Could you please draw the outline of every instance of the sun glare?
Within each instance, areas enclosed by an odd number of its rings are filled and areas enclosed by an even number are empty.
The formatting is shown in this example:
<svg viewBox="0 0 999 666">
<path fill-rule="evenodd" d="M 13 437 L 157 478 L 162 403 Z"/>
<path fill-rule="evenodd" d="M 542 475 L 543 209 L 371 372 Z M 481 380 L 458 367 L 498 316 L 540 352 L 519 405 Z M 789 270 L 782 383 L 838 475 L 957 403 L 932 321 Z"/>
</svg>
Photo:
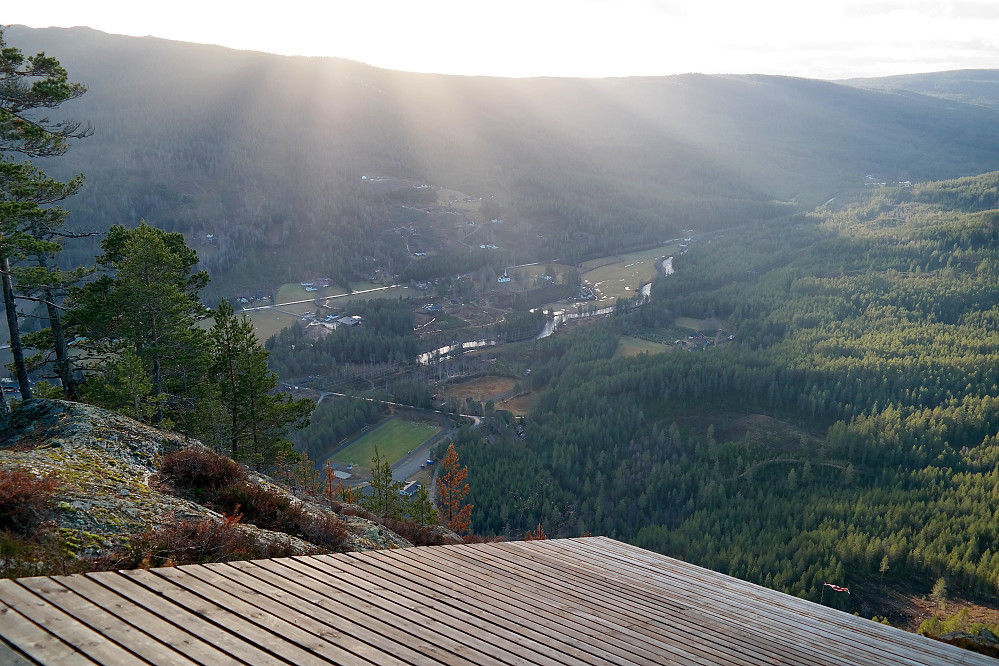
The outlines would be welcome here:
<svg viewBox="0 0 999 666">
<path fill-rule="evenodd" d="M 833 0 L 819 4 L 788 0 L 691 2 L 678 0 L 513 0 L 492 4 L 454 0 L 382 0 L 377 3 L 335 1 L 289 0 L 278 6 L 257 2 L 195 2 L 184 0 L 134 11 L 132 4 L 114 0 L 82 4 L 57 0 L 47 3 L 24 3 L 5 9 L 4 21 L 36 27 L 85 25 L 111 33 L 165 38 L 292 55 L 345 57 L 382 67 L 407 71 L 500 76 L 604 76 L 659 75 L 687 72 L 788 74 L 824 78 L 994 66 L 999 54 L 999 14 L 989 2 L 864 3 L 854 0 Z"/>
</svg>

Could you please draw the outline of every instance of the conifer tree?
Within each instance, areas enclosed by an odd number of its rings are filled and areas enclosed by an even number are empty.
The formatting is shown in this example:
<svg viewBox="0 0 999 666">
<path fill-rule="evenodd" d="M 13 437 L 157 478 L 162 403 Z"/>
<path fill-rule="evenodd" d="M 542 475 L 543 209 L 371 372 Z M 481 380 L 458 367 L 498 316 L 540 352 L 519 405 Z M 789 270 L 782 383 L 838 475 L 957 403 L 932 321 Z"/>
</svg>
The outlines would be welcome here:
<svg viewBox="0 0 999 666">
<path fill-rule="evenodd" d="M 438 511 L 431 500 L 429 492 L 425 486 L 421 485 L 413 497 L 409 510 L 409 517 L 414 522 L 423 525 L 435 525 L 440 523 L 440 516 Z"/>
<path fill-rule="evenodd" d="M 69 82 L 67 73 L 57 60 L 42 53 L 26 57 L 19 49 L 7 46 L 0 26 L 0 151 L 3 155 L 0 178 L 0 275 L 11 342 L 11 349 L 22 398 L 30 400 L 31 392 L 21 340 L 15 297 L 13 262 L 27 255 L 41 256 L 58 250 L 58 245 L 36 232 L 41 229 L 51 229 L 54 223 L 61 224 L 65 217 L 64 210 L 46 207 L 76 192 L 82 179 L 78 176 L 67 183 L 58 183 L 48 178 L 30 163 L 17 164 L 6 159 L 11 152 L 38 158 L 61 155 L 69 148 L 68 139 L 86 136 L 90 132 L 76 121 L 54 120 L 37 115 L 36 111 L 57 107 L 66 101 L 82 95 L 87 89 L 82 84 Z"/>
<path fill-rule="evenodd" d="M 221 413 L 216 415 L 219 427 L 216 431 L 216 447 L 225 451 L 234 458 L 257 464 L 272 462 L 282 451 L 291 452 L 291 445 L 285 437 L 289 428 L 306 426 L 315 403 L 309 399 L 295 400 L 283 393 L 272 393 L 277 385 L 277 376 L 267 368 L 268 353 L 259 342 L 249 319 L 244 315 L 238 317 L 231 303 L 222 300 L 215 312 L 215 322 L 209 333 L 211 344 L 211 356 L 210 377 L 217 391 Z"/>
<path fill-rule="evenodd" d="M 374 456 L 371 461 L 372 480 L 370 484 L 372 490 L 371 494 L 362 496 L 360 500 L 361 506 L 379 516 L 401 519 L 404 507 L 399 494 L 402 484 L 392 479 L 391 465 L 380 453 L 376 446 Z"/>
<path fill-rule="evenodd" d="M 473 505 L 464 504 L 464 500 L 470 489 L 470 485 L 464 482 L 467 476 L 467 467 L 460 467 L 457 454 L 452 443 L 449 447 L 447 453 L 442 462 L 443 473 L 438 477 L 437 484 L 438 507 L 441 521 L 447 528 L 460 535 L 468 534 L 470 530 L 470 515 Z"/>
<path fill-rule="evenodd" d="M 88 339 L 87 349 L 98 367 L 106 367 L 125 349 L 131 349 L 139 358 L 150 379 L 152 396 L 164 396 L 175 418 L 183 418 L 193 412 L 192 400 L 203 385 L 207 372 L 206 333 L 194 325 L 206 315 L 198 297 L 198 292 L 208 281 L 207 273 L 194 271 L 198 259 L 196 253 L 187 246 L 181 234 L 165 232 L 142 222 L 139 227 L 128 229 L 122 226 L 112 226 L 102 244 L 105 253 L 97 258 L 98 264 L 113 272 L 74 291 L 71 298 L 74 306 L 67 319 Z M 160 407 L 152 416 L 153 423 L 163 423 L 167 407 Z"/>
</svg>

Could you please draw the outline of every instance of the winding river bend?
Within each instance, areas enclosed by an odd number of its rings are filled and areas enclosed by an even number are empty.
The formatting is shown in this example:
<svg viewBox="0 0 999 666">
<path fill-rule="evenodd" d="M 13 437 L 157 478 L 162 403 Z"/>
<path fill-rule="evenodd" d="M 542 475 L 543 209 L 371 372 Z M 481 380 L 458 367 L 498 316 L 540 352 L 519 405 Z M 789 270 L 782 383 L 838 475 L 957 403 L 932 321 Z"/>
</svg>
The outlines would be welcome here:
<svg viewBox="0 0 999 666">
<path fill-rule="evenodd" d="M 565 310 L 555 312 L 553 318 L 547 322 L 544 328 L 534 339 L 539 340 L 550 336 L 564 323 L 571 320 L 596 316 L 605 316 L 614 313 L 615 306 L 609 306 L 593 309 L 591 305 L 576 304 L 575 309 L 571 311 Z M 436 349 L 417 356 L 417 362 L 422 365 L 428 365 L 445 360 L 467 351 L 502 344 L 496 340 L 476 340 L 467 342 L 459 342 Z M 657 270 L 663 275 L 671 275 L 675 272 L 673 266 L 673 256 L 663 259 Z M 643 298 L 643 302 L 650 298 L 652 282 L 650 281 L 640 288 L 639 292 Z"/>
</svg>

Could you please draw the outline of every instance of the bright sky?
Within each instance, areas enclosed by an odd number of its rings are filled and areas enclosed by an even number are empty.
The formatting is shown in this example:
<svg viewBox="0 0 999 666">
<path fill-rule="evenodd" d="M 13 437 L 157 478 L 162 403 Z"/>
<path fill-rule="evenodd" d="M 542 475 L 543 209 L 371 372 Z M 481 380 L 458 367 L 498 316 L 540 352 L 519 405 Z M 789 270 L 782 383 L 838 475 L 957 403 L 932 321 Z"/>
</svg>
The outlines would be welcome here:
<svg viewBox="0 0 999 666">
<path fill-rule="evenodd" d="M 974 68 L 999 68 L 999 0 L 365 0 L 178 0 L 151 2 L 113 0 L 6 2 L 0 22 L 38 27 L 84 25 L 110 33 L 157 37 L 293 55 L 338 56 L 396 70 L 505 76 L 585 76 L 665 75 L 684 72 L 781 74 L 828 79 Z"/>
</svg>

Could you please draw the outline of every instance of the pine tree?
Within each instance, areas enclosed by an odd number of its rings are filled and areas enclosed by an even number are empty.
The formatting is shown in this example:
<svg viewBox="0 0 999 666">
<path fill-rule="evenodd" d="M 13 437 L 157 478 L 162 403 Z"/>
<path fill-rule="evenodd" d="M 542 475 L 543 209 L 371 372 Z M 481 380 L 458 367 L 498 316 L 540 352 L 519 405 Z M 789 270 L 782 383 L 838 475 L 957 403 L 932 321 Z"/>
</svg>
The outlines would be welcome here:
<svg viewBox="0 0 999 666">
<path fill-rule="evenodd" d="M 458 457 L 453 444 L 449 444 L 448 451 L 442 462 L 443 473 L 439 475 L 437 482 L 438 506 L 442 523 L 451 530 L 460 535 L 468 534 L 470 530 L 470 516 L 473 506 L 469 504 L 463 504 L 464 500 L 470 489 L 470 485 L 464 482 L 467 476 L 467 467 L 459 467 Z"/>
<path fill-rule="evenodd" d="M 23 347 L 49 351 L 47 355 L 39 354 L 25 361 L 28 370 L 34 370 L 54 360 L 54 370 L 62 383 L 64 397 L 75 401 L 77 385 L 58 302 L 65 297 L 70 286 L 79 283 L 89 272 L 83 268 L 65 271 L 53 266 L 54 255 L 61 250 L 63 239 L 90 235 L 63 230 L 68 211 L 53 205 L 76 193 L 82 184 L 82 175 L 63 183 L 51 179 L 30 163 L 0 162 L 0 216 L 3 235 L 1 263 L 5 264 L 3 288 L 8 301 L 23 300 L 41 302 L 46 310 L 50 327 L 40 332 L 23 334 Z M 12 332 L 16 357 L 20 352 L 21 340 Z"/>
<path fill-rule="evenodd" d="M 15 284 L 12 268 L 15 261 L 29 254 L 41 256 L 58 250 L 58 244 L 51 244 L 51 240 L 32 233 L 32 229 L 51 228 L 50 224 L 36 224 L 41 220 L 62 222 L 66 213 L 60 209 L 46 207 L 76 192 L 82 179 L 78 176 L 67 183 L 58 183 L 48 178 L 30 163 L 17 164 L 6 160 L 7 154 L 18 153 L 32 157 L 61 156 L 69 147 L 68 139 L 88 136 L 89 128 L 81 129 L 80 123 L 64 120 L 52 121 L 35 113 L 39 110 L 53 108 L 84 93 L 87 88 L 81 84 L 69 82 L 67 73 L 57 60 L 42 53 L 27 57 L 17 48 L 7 46 L 0 26 L 0 151 L 5 159 L 0 165 L 0 275 L 14 363 L 22 397 L 30 400 L 31 392 L 22 345 L 15 298 Z"/>
<path fill-rule="evenodd" d="M 86 137 L 90 132 L 89 128 L 82 128 L 80 123 L 67 120 L 52 121 L 46 117 L 37 117 L 32 113 L 39 109 L 55 108 L 64 102 L 86 93 L 86 86 L 68 81 L 68 75 L 57 59 L 40 53 L 26 58 L 19 49 L 7 45 L 0 27 L 0 151 L 21 153 L 30 157 L 44 157 L 64 154 L 69 147 L 68 139 Z"/>
<path fill-rule="evenodd" d="M 423 525 L 437 525 L 440 521 L 440 517 L 437 508 L 433 506 L 428 489 L 422 484 L 413 497 L 409 510 L 409 517 L 414 522 Z"/>
<path fill-rule="evenodd" d="M 112 226 L 102 244 L 105 253 L 98 258 L 98 264 L 114 272 L 73 291 L 71 297 L 73 308 L 66 318 L 88 339 L 87 350 L 98 367 L 108 364 L 124 349 L 131 349 L 140 359 L 151 380 L 151 395 L 166 397 L 166 407 L 158 409 L 152 417 L 153 423 L 162 423 L 168 408 L 174 418 L 185 419 L 194 412 L 193 399 L 205 382 L 207 368 L 206 333 L 194 325 L 206 314 L 197 293 L 208 281 L 207 273 L 193 271 L 198 261 L 196 253 L 187 246 L 181 234 L 165 232 L 142 222 L 139 227 L 128 229 L 122 226 Z M 182 429 L 192 431 L 191 423 L 183 423 Z"/>
<path fill-rule="evenodd" d="M 235 459 L 244 459 L 257 465 L 272 462 L 281 451 L 290 452 L 291 445 L 284 436 L 290 428 L 306 426 L 315 403 L 309 399 L 295 400 L 283 393 L 272 394 L 277 385 L 277 376 L 267 368 L 268 353 L 258 341 L 251 322 L 245 315 L 237 317 L 233 306 L 222 300 L 215 312 L 215 322 L 209 333 L 211 344 L 210 378 L 216 389 L 221 413 L 216 414 L 219 428 L 214 432 L 216 447 L 224 450 Z"/>
<path fill-rule="evenodd" d="M 401 483 L 393 480 L 391 466 L 389 462 L 382 456 L 376 446 L 374 456 L 371 461 L 372 480 L 370 484 L 371 494 L 362 496 L 360 500 L 361 506 L 379 516 L 401 519 L 405 509 L 399 491 L 402 487 Z"/>
</svg>

